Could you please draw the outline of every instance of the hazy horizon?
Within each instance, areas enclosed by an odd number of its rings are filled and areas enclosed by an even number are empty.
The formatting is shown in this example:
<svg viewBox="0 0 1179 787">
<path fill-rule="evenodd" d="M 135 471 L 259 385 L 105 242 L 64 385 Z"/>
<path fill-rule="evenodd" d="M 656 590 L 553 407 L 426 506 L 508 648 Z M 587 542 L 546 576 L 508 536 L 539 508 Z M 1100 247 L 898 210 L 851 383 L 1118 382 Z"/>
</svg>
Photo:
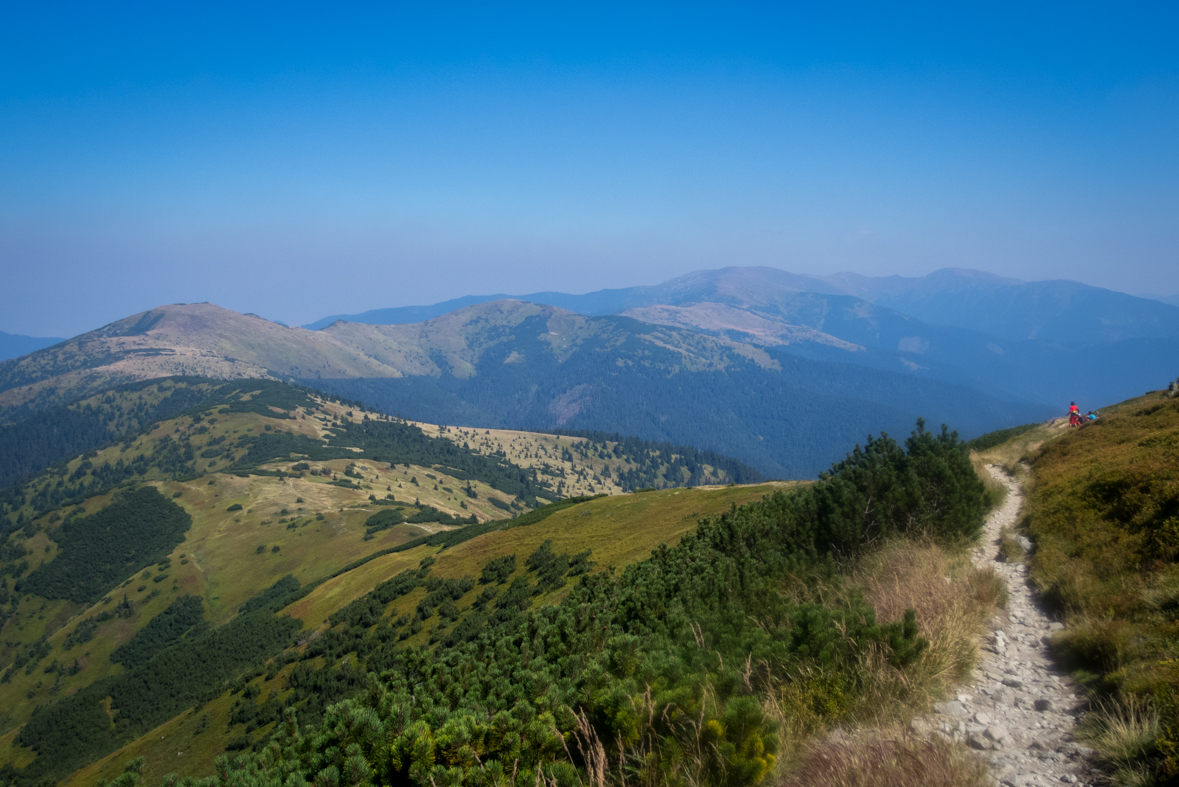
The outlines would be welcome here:
<svg viewBox="0 0 1179 787">
<path fill-rule="evenodd" d="M 118 314 L 102 322 L 71 333 L 44 333 L 39 336 L 52 336 L 62 338 L 69 338 L 101 327 L 117 320 L 161 306 L 175 304 L 208 302 L 245 314 L 255 314 L 271 321 L 280 323 L 293 327 L 307 325 L 321 319 L 338 314 L 359 314 L 372 310 L 410 306 L 427 306 L 469 296 L 484 296 L 497 294 L 491 291 L 483 292 L 465 292 L 432 299 L 409 302 L 400 302 L 380 303 L 362 308 L 350 308 L 335 312 L 324 312 L 299 321 L 289 320 L 270 314 L 266 314 L 250 308 L 234 308 L 215 301 L 180 301 L 155 303 L 123 313 Z M 562 292 L 573 295 L 582 295 L 604 289 L 623 289 L 636 286 L 647 286 L 661 283 L 667 279 L 634 285 L 625 283 L 579 292 L 564 290 L 543 290 L 549 292 Z M 1127 293 L 1126 294 L 1138 297 L 1162 300 L 1178 300 L 1179 295 L 1168 295 L 1164 293 Z M 4 333 L 32 336 L 36 335 L 19 331 L 0 328 Z M 508 296 L 526 296 L 529 292 L 503 292 Z M 854 271 L 833 271 L 832 274 L 845 273 L 859 273 Z M 1032 283 L 1028 280 L 1005 277 L 1019 282 Z M 792 273 L 808 274 L 810 271 L 792 270 Z M 683 275 L 708 269 L 698 269 L 694 271 L 685 271 Z M 543 292 L 542 290 L 532 290 L 531 292 Z M 918 277 L 927 274 L 917 274 Z M 1118 292 L 1125 292 L 1121 290 L 1114 290 Z"/>
<path fill-rule="evenodd" d="M 309 4 L 237 5 L 211 3 L 198 6 L 8 6 L 0 26 L 0 274 L 6 295 L 0 331 L 68 337 L 163 303 L 207 301 L 292 324 L 388 306 L 435 303 L 468 294 L 590 291 L 659 283 L 694 270 L 761 264 L 801 273 L 919 276 L 944 267 L 973 268 L 1024 280 L 1068 279 L 1129 293 L 1179 294 L 1179 55 L 1175 7 L 991 6 L 976 11 L 922 6 L 843 5 L 804 9 L 710 6 L 323 9 Z"/>
</svg>

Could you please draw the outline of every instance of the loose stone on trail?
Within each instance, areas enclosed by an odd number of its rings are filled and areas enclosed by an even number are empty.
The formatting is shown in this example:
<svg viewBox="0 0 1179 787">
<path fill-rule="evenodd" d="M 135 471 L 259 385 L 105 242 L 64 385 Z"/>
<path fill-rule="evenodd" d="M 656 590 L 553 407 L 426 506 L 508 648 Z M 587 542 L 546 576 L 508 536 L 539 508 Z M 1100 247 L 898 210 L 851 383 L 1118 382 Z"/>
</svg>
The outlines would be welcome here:
<svg viewBox="0 0 1179 787">
<path fill-rule="evenodd" d="M 987 759 L 998 784 L 1013 787 L 1054 784 L 1092 785 L 1100 782 L 1101 774 L 1092 766 L 1091 750 L 1075 742 L 1074 732 L 1082 704 L 1071 681 L 1051 660 L 1049 649 L 1052 635 L 1065 629 L 1061 623 L 1051 620 L 1039 605 L 1029 584 L 1025 564 L 1002 562 L 1000 532 L 1015 525 L 1023 500 L 1021 485 L 993 465 L 988 471 L 1009 489 L 1005 503 L 988 517 L 982 544 L 971 556 L 977 566 L 991 565 L 1005 581 L 1009 592 L 1007 616 L 996 616 L 994 635 L 981 643 L 981 661 L 971 684 L 953 700 L 935 704 L 933 716 L 914 719 L 911 728 L 914 734 L 925 736 L 939 735 L 963 743 Z M 1024 552 L 1031 552 L 1035 546 L 1024 536 L 1016 537 Z"/>
</svg>

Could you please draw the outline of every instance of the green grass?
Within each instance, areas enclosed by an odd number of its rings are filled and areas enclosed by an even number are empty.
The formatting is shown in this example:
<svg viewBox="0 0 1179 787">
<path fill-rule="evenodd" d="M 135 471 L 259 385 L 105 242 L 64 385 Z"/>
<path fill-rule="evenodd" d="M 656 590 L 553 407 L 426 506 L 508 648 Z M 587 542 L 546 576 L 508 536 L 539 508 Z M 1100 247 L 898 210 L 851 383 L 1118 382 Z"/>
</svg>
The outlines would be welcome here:
<svg viewBox="0 0 1179 787">
<path fill-rule="evenodd" d="M 1179 775 L 1179 564 L 1179 402 L 1153 393 L 1104 410 L 1100 421 L 1067 432 L 1035 453 L 1028 508 L 1028 529 L 1037 547 L 1031 562 L 1034 578 L 1048 600 L 1065 618 L 1066 630 L 1055 639 L 1055 651 L 1095 691 L 1120 703 L 1151 702 L 1160 716 L 1159 761 L 1121 764 L 1121 768 L 1145 767 L 1161 779 L 1163 774 Z"/>
<path fill-rule="evenodd" d="M 553 540 L 554 551 L 572 554 L 591 547 L 595 570 L 617 569 L 646 556 L 661 543 L 675 544 L 699 519 L 763 496 L 782 485 L 767 484 L 706 489 L 683 489 L 595 499 L 558 512 L 534 525 L 514 527 L 485 534 L 445 550 L 429 545 L 379 557 L 327 581 L 282 611 L 304 621 L 306 637 L 327 625 L 327 616 L 403 570 L 416 568 L 425 556 L 435 556 L 432 574 L 446 578 L 478 576 L 482 566 L 495 556 L 518 554 L 517 576 L 525 572 L 524 560 L 546 540 Z M 207 731 L 194 739 L 187 731 L 198 722 L 191 710 L 72 776 L 68 784 L 86 784 L 121 773 L 121 763 L 138 756 L 147 756 L 147 772 L 205 773 L 230 737 L 240 733 L 240 727 L 227 731 L 230 698 L 226 695 L 204 706 L 210 720 Z M 412 613 L 427 591 L 419 587 L 390 606 L 389 617 Z M 439 621 L 435 616 L 420 633 L 406 641 L 405 645 L 425 645 Z M 557 602 L 568 592 L 569 586 L 535 598 L 534 606 Z M 484 586 L 478 586 L 457 603 L 465 613 Z M 281 684 L 281 679 L 264 683 L 256 679 L 264 688 Z M 369 552 L 377 550 L 379 541 L 366 542 Z M 270 581 L 251 580 L 252 585 L 269 585 Z M 186 739 L 192 739 L 187 750 L 182 747 Z M 176 750 L 188 752 L 177 758 Z"/>
<path fill-rule="evenodd" d="M 358 560 L 446 528 L 437 524 L 399 525 L 365 538 L 365 520 L 382 508 L 368 499 L 393 494 L 398 503 L 418 503 L 461 518 L 474 514 L 480 521 L 500 520 L 506 513 L 492 498 L 521 512 L 528 508 L 479 480 L 461 480 L 434 468 L 372 461 L 357 450 L 355 458 L 309 462 L 311 471 L 331 470 L 340 479 L 351 464 L 360 476 L 356 490 L 338 486 L 320 474 L 295 477 L 298 457 L 263 464 L 261 470 L 280 471 L 288 476 L 227 473 L 248 449 L 236 441 L 271 429 L 323 440 L 334 421 L 362 419 L 365 412 L 322 400 L 318 410 L 298 410 L 295 418 L 214 406 L 199 415 L 188 413 L 154 425 L 123 442 L 97 451 L 89 460 L 94 467 L 150 456 L 169 440 L 187 439 L 197 456 L 206 449 L 227 449 L 221 455 L 198 458 L 199 478 L 177 479 L 152 466 L 130 482 L 149 483 L 191 515 L 194 523 L 162 571 L 154 567 L 121 583 L 102 601 L 87 605 L 23 595 L 18 610 L 0 630 L 0 673 L 9 665 L 20 647 L 46 639 L 50 650 L 29 673 L 15 669 L 0 687 L 0 764 L 25 765 L 31 753 L 5 745 L 36 708 L 124 670 L 108 657 L 181 594 L 201 595 L 209 623 L 215 627 L 233 618 L 242 604 L 289 573 L 304 584 L 319 582 Z M 646 556 L 658 543 L 674 543 L 702 517 L 761 496 L 773 488 L 768 486 L 678 490 L 596 500 L 556 514 L 541 525 L 490 533 L 441 553 L 436 571 L 442 577 L 477 574 L 485 561 L 499 554 L 520 553 L 520 565 L 547 538 L 558 552 L 577 553 L 593 545 L 596 570 L 622 566 Z M 325 624 L 328 615 L 439 548 L 431 546 L 381 557 L 325 582 L 291 609 L 312 630 Z M 600 491 L 606 486 L 592 481 L 606 463 L 574 451 L 571 460 L 561 456 L 563 446 L 582 439 L 498 431 L 482 448 L 523 462 L 526 453 L 564 469 L 569 480 L 566 490 Z M 26 517 L 40 513 L 20 535 L 30 552 L 25 576 L 58 553 L 47 532 L 73 512 L 92 515 L 110 503 L 113 491 L 50 510 L 22 509 Z M 91 640 L 67 650 L 64 643 L 83 621 L 109 611 L 125 596 L 134 606 L 134 615 L 100 622 Z M 81 468 L 84 457 L 74 457 L 56 471 L 47 470 L 29 484 L 30 498 Z M 130 401 L 151 404 L 161 395 L 156 386 L 128 394 Z M 68 669 L 77 658 L 80 671 L 73 675 L 43 672 L 54 660 Z M 413 610 L 424 591 L 417 590 L 394 606 Z M 632 457 L 610 459 L 615 471 L 635 466 Z M 568 589 L 535 600 L 538 605 L 559 599 Z M 426 644 L 429 627 L 410 643 Z M 467 609 L 478 591 L 460 602 Z M 477 442 L 472 431 L 462 442 Z"/>
<path fill-rule="evenodd" d="M 328 580 L 316 588 L 308 595 L 285 608 L 283 612 L 303 621 L 306 628 L 311 631 L 324 626 L 330 614 L 365 594 L 377 584 L 407 569 L 415 568 L 424 557 L 437 551 L 434 547 L 422 547 L 376 558 L 353 570 Z"/>
<path fill-rule="evenodd" d="M 554 552 L 574 554 L 592 547 L 591 559 L 602 569 L 611 566 L 621 567 L 648 556 L 651 550 L 662 543 L 673 545 L 687 532 L 694 529 L 700 518 L 721 513 L 733 505 L 759 499 L 777 489 L 777 485 L 764 484 L 713 489 L 676 489 L 601 498 L 556 513 L 537 526 L 496 532 L 460 545 L 440 556 L 434 571 L 441 576 L 454 577 L 465 575 L 477 576 L 481 566 L 494 557 L 516 553 L 521 562 L 546 539 L 552 539 Z"/>
<path fill-rule="evenodd" d="M 125 761 L 141 756 L 146 757 L 144 784 L 160 784 L 168 773 L 198 773 L 209 770 L 214 759 L 223 752 L 230 737 L 228 730 L 230 709 L 236 697 L 227 692 L 196 709 L 189 709 L 115 752 L 70 775 L 63 783 L 67 785 L 93 785 L 100 779 L 110 780 L 121 774 Z"/>
<path fill-rule="evenodd" d="M 600 498 L 562 510 L 533 525 L 490 532 L 443 551 L 427 546 L 379 557 L 353 570 L 329 580 L 283 611 L 303 620 L 309 628 L 323 626 L 331 613 L 368 592 L 373 586 L 419 564 L 427 555 L 435 558 L 432 574 L 445 578 L 478 577 L 483 565 L 495 558 L 516 553 L 519 560 L 514 577 L 524 573 L 524 560 L 546 540 L 552 540 L 554 552 L 574 554 L 591 548 L 590 559 L 600 571 L 612 566 L 619 568 L 643 558 L 662 542 L 671 545 L 695 527 L 700 518 L 726 511 L 730 506 L 761 498 L 779 486 L 768 484 L 707 489 L 673 489 L 650 493 Z M 424 593 L 418 590 L 395 603 L 393 615 L 412 612 Z M 467 608 L 482 588 L 476 588 L 458 604 Z M 541 596 L 536 603 L 548 603 L 557 599 Z M 418 637 L 428 639 L 428 630 Z"/>
<path fill-rule="evenodd" d="M 1160 729 L 1160 715 L 1152 704 L 1132 696 L 1120 701 L 1101 702 L 1086 719 L 1079 732 L 1081 738 L 1096 751 L 1096 757 L 1112 775 L 1112 783 L 1126 787 L 1154 784 Z"/>
</svg>

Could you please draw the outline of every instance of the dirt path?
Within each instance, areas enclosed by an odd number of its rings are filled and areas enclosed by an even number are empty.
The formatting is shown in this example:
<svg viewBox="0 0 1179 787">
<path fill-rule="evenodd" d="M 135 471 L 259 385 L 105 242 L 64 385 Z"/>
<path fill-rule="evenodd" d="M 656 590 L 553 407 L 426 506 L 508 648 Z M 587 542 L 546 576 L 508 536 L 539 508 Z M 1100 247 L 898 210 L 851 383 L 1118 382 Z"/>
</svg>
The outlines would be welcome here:
<svg viewBox="0 0 1179 787">
<path fill-rule="evenodd" d="M 1074 741 L 1074 731 L 1083 702 L 1080 691 L 1052 661 L 1046 644 L 1049 634 L 1062 628 L 1044 611 L 1029 583 L 1026 564 L 1001 561 L 1000 534 L 1006 528 L 1013 528 L 1023 503 L 1022 486 L 996 466 L 988 467 L 993 477 L 1009 489 L 1005 502 L 987 520 L 982 541 L 971 557 L 977 566 L 992 566 L 1007 584 L 1009 594 L 1008 615 L 995 617 L 993 634 L 982 644 L 982 658 L 971 683 L 961 688 L 956 700 L 939 703 L 933 715 L 914 721 L 915 732 L 941 735 L 962 741 L 988 759 L 992 773 L 1003 787 L 1051 784 L 1095 784 L 1100 776 L 1089 761 L 1090 750 Z"/>
</svg>

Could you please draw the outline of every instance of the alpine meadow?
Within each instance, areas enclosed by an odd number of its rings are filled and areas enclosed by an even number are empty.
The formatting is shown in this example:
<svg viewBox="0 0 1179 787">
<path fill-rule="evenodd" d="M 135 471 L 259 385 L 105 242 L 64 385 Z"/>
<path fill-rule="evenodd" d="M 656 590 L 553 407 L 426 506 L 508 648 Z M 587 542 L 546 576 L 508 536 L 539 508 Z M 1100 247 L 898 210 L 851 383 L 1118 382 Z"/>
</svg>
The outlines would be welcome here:
<svg viewBox="0 0 1179 787">
<path fill-rule="evenodd" d="M 1179 5 L 653 4 L 210 3 L 0 3 L 0 787 L 1179 787 L 1179 46 Z"/>
</svg>

